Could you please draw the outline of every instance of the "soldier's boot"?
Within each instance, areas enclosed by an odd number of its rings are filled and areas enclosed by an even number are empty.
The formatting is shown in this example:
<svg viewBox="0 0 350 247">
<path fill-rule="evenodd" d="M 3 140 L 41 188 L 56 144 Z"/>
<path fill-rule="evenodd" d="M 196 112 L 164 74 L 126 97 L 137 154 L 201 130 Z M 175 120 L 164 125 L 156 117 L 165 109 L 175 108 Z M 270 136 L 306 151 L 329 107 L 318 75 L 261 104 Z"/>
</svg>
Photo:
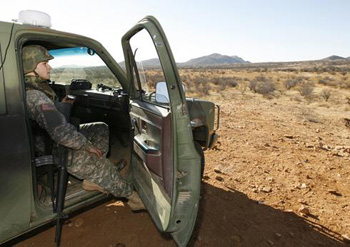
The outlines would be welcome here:
<svg viewBox="0 0 350 247">
<path fill-rule="evenodd" d="M 127 196 L 128 201 L 129 202 L 127 202 L 132 211 L 146 210 L 144 209 L 146 209 L 141 199 L 136 191 L 133 191 L 131 195 L 128 198 Z M 84 190 L 91 191 L 99 191 L 103 193 L 108 193 L 102 187 L 97 184 L 92 182 L 88 180 L 83 180 L 82 187 Z"/>
<path fill-rule="evenodd" d="M 82 188 L 87 191 L 99 191 L 103 193 L 108 193 L 103 189 L 105 188 L 103 188 L 97 184 L 85 179 L 82 184 Z"/>
<path fill-rule="evenodd" d="M 117 162 L 115 164 L 116 167 L 118 172 L 119 172 L 124 169 L 124 168 L 127 164 L 127 161 L 124 159 L 122 159 Z"/>
<path fill-rule="evenodd" d="M 127 202 L 132 211 L 146 210 L 146 209 L 141 199 L 136 191 L 133 191 L 131 195 L 128 198 L 127 196 L 128 201 L 129 202 Z"/>
</svg>

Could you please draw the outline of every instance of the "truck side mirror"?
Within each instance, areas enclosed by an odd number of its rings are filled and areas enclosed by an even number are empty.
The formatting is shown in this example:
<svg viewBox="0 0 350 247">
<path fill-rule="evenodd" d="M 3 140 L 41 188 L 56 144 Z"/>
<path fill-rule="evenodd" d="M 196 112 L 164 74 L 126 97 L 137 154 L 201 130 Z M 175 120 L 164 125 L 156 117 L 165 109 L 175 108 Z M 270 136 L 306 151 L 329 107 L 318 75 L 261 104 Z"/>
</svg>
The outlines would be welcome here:
<svg viewBox="0 0 350 247">
<path fill-rule="evenodd" d="M 158 82 L 156 85 L 156 102 L 161 103 L 169 103 L 169 96 L 168 91 L 166 86 L 166 82 Z M 185 85 L 183 82 L 182 85 L 184 91 L 185 93 Z"/>
<path fill-rule="evenodd" d="M 169 96 L 168 91 L 166 86 L 166 82 L 158 82 L 156 85 L 156 102 L 161 103 L 169 103 Z"/>
</svg>

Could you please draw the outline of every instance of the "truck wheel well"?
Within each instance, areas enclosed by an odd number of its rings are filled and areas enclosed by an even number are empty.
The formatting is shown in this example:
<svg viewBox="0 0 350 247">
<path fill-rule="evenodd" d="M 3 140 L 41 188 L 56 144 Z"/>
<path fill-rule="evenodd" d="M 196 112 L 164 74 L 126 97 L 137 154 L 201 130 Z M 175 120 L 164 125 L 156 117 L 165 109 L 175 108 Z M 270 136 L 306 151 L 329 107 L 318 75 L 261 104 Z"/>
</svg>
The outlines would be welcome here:
<svg viewBox="0 0 350 247">
<path fill-rule="evenodd" d="M 208 135 L 208 128 L 205 126 L 201 126 L 193 129 L 193 135 L 194 141 L 199 143 L 201 147 L 206 147 L 207 143 Z"/>
</svg>

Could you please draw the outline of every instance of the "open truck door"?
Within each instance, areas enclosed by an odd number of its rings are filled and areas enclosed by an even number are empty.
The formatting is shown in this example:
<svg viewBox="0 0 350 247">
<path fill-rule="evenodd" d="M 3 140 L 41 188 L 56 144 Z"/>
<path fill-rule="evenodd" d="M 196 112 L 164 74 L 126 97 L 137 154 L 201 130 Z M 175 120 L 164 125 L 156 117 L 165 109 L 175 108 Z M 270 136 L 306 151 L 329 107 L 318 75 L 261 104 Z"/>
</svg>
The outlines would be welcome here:
<svg viewBox="0 0 350 247">
<path fill-rule="evenodd" d="M 165 35 L 158 21 L 153 16 L 147 16 L 138 23 L 123 36 L 122 42 L 129 85 L 130 103 L 130 116 L 133 129 L 133 143 L 132 168 L 135 186 L 153 220 L 160 231 L 170 233 L 179 246 L 186 246 L 191 236 L 197 216 L 201 182 L 200 159 L 194 145 L 188 110 L 182 84 L 179 75 L 171 50 Z"/>
</svg>

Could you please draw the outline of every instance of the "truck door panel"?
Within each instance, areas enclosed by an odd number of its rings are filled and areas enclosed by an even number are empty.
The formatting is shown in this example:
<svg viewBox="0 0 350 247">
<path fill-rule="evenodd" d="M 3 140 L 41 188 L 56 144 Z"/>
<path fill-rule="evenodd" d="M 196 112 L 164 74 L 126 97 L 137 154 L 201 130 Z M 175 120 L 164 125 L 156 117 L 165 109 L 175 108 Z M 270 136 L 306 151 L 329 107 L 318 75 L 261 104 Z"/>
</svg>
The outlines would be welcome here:
<svg viewBox="0 0 350 247">
<path fill-rule="evenodd" d="M 162 186 L 163 186 L 168 196 L 171 198 L 172 194 L 172 187 L 173 171 L 171 155 L 171 148 L 168 144 L 172 142 L 171 129 L 171 114 L 165 109 L 161 109 L 160 107 L 154 106 L 141 102 L 136 102 L 136 101 L 131 104 L 131 112 L 130 116 L 134 129 L 134 140 L 133 144 L 135 153 L 140 157 L 154 177 L 155 175 Z"/>
</svg>

